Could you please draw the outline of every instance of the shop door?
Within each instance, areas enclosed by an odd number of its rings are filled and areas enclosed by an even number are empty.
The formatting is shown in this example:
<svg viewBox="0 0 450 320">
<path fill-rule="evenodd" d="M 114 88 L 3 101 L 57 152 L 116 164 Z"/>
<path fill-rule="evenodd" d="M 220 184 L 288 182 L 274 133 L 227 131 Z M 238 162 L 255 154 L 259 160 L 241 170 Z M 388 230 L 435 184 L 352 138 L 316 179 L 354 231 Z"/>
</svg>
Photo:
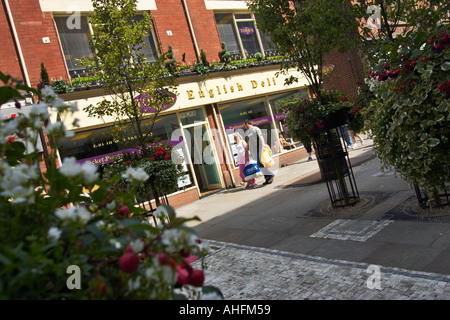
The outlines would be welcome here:
<svg viewBox="0 0 450 320">
<path fill-rule="evenodd" d="M 190 137 L 190 150 L 191 158 L 200 192 L 222 188 L 222 186 L 215 161 L 213 150 L 213 146 L 210 141 L 211 141 L 205 124 L 201 124 L 189 128 L 185 128 L 189 131 Z"/>
</svg>

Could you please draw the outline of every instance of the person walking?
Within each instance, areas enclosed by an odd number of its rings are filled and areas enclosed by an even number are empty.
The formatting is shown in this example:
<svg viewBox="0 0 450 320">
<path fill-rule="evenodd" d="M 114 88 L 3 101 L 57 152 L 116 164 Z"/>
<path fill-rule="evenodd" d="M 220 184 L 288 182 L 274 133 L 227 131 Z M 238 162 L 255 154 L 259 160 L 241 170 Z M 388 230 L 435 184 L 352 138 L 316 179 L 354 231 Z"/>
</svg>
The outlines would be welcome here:
<svg viewBox="0 0 450 320">
<path fill-rule="evenodd" d="M 353 144 L 351 137 L 346 126 L 340 126 L 339 129 L 339 133 L 340 135 L 344 140 L 348 147 L 352 149 L 356 149 L 356 146 L 354 145 Z"/>
<path fill-rule="evenodd" d="M 308 144 L 304 145 L 306 150 L 308 154 L 308 158 L 307 161 L 310 162 L 308 161 L 313 161 L 312 156 L 312 145 Z"/>
<path fill-rule="evenodd" d="M 237 156 L 237 160 L 239 167 L 239 173 L 242 180 L 244 182 L 246 181 L 245 176 L 243 172 L 246 164 L 248 163 L 249 159 L 247 147 L 247 144 L 239 133 L 235 132 L 233 137 L 236 144 L 237 152 L 238 152 Z M 250 188 L 256 186 L 256 179 L 254 178 L 247 181 L 247 186 L 246 184 L 245 188 Z"/>
<path fill-rule="evenodd" d="M 255 161 L 259 167 L 264 176 L 265 180 L 264 185 L 271 184 L 274 179 L 274 173 L 267 168 L 264 167 L 261 161 L 261 152 L 267 148 L 261 131 L 257 126 L 253 126 L 250 120 L 246 120 L 244 123 L 244 126 L 247 131 L 245 133 L 248 138 L 247 149 L 249 153 L 249 159 Z"/>
</svg>

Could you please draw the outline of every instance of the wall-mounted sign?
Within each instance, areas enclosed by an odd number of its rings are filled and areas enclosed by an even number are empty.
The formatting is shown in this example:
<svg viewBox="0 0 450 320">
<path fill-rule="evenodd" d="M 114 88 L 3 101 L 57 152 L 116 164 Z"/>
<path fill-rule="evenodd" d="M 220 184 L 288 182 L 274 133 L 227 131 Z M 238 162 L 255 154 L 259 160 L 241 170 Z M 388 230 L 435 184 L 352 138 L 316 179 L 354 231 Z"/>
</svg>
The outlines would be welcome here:
<svg viewBox="0 0 450 320">
<path fill-rule="evenodd" d="M 167 109 L 171 107 L 176 103 L 177 97 L 174 93 L 165 91 L 159 91 L 158 89 L 158 93 L 150 96 L 150 93 L 140 94 L 134 98 L 138 103 L 140 107 L 143 112 L 150 113 Z"/>
<path fill-rule="evenodd" d="M 253 34 L 255 32 L 254 28 L 246 26 L 244 27 L 239 28 L 239 32 L 242 34 L 247 35 Z"/>
<path fill-rule="evenodd" d="M 334 70 L 335 66 L 332 64 L 327 64 L 329 65 L 325 65 L 322 67 L 322 71 L 324 75 L 326 75 L 330 73 Z"/>
</svg>

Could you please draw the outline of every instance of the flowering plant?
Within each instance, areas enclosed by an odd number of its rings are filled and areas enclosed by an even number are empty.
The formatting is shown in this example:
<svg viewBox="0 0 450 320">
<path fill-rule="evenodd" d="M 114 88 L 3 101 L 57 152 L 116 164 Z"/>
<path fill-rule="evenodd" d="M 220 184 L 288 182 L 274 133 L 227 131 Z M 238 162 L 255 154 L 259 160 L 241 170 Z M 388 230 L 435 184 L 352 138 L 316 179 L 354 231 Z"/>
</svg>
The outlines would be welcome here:
<svg viewBox="0 0 450 320">
<path fill-rule="evenodd" d="M 143 210 L 134 204 L 135 195 L 131 192 L 122 192 L 99 180 L 99 172 L 93 164 L 78 164 L 75 158 L 65 158 L 60 167 L 57 163 L 56 150 L 52 149 L 44 167 L 38 150 L 34 147 L 43 129 L 55 142 L 59 137 L 74 135 L 65 129 L 63 122 L 57 121 L 53 123 L 49 122 L 51 112 L 58 112 L 61 120 L 71 115 L 77 106 L 67 104 L 55 94 L 51 87 L 45 87 L 40 94 L 40 102 L 32 105 L 27 116 L 17 109 L 18 116 L 5 120 L 0 120 L 0 173 L 2 177 L 0 184 L 0 299 L 166 299 L 209 296 L 222 297 L 218 289 L 204 285 L 204 267 L 203 258 L 210 250 L 208 243 L 199 239 L 194 230 L 186 226 L 187 219 L 177 217 L 170 206 L 159 206 L 154 214 L 160 221 L 156 226 L 142 216 Z M 19 90 L 38 94 L 35 90 L 22 85 L 13 78 L 0 73 L 0 79 L 4 84 L 0 89 L 0 106 L 12 98 L 16 100 L 16 108 L 22 108 L 19 101 L 22 97 Z M 133 185 L 142 183 L 147 177 L 144 171 L 130 167 L 123 174 Z M 201 267 L 194 269 L 190 263 L 195 259 L 202 260 Z M 12 142 L 11 135 L 17 138 Z"/>
<path fill-rule="evenodd" d="M 171 154 L 173 147 L 169 142 L 160 142 L 148 146 L 147 150 L 149 157 L 143 158 L 142 153 L 131 152 L 125 152 L 121 155 L 117 156 L 113 162 L 109 164 L 103 165 L 103 174 L 102 178 L 112 184 L 119 187 L 123 191 L 132 189 L 135 193 L 139 201 L 144 202 L 154 197 L 156 202 L 158 195 L 167 194 L 175 191 L 177 180 L 181 172 L 181 168 L 172 162 L 171 158 Z M 131 167 L 138 170 L 141 183 L 136 185 L 131 184 L 127 174 Z M 115 178 L 118 174 L 120 179 Z"/>
<path fill-rule="evenodd" d="M 450 81 L 448 76 L 450 68 L 450 39 L 448 31 L 448 25 L 438 25 L 428 32 L 420 31 L 411 34 L 410 41 L 406 43 L 397 50 L 392 49 L 390 61 L 381 61 L 374 69 L 366 81 L 374 95 L 369 111 L 368 124 L 373 131 L 374 137 L 374 148 L 378 156 L 385 165 L 394 167 L 408 182 L 418 184 L 425 192 L 437 194 L 438 190 L 443 190 L 450 181 L 450 164 L 448 155 L 450 132 L 450 102 Z"/>
<path fill-rule="evenodd" d="M 310 144 L 312 136 L 321 134 L 327 129 L 341 125 L 347 122 L 349 114 L 355 112 L 355 114 L 360 111 L 353 108 L 353 104 L 349 101 L 348 97 L 336 91 L 331 91 L 321 93 L 321 99 L 307 99 L 299 103 L 287 107 L 284 112 L 287 113 L 287 118 L 288 130 L 293 137 L 299 140 L 304 144 Z M 338 114 L 342 112 L 343 118 L 338 118 Z"/>
</svg>

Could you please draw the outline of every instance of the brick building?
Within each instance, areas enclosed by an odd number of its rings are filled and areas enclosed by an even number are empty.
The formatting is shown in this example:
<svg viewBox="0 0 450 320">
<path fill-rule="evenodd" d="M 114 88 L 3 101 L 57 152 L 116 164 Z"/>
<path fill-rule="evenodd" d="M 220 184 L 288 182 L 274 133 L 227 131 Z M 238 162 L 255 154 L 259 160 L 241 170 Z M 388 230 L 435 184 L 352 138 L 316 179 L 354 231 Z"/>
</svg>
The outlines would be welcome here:
<svg viewBox="0 0 450 320">
<path fill-rule="evenodd" d="M 280 65 L 275 63 L 256 67 L 211 73 L 207 78 L 188 73 L 178 79 L 178 96 L 175 104 L 163 113 L 155 128 L 155 135 L 164 140 L 172 140 L 175 129 L 182 129 L 182 138 L 177 146 L 184 163 L 185 175 L 180 178 L 177 191 L 170 195 L 169 202 L 176 207 L 199 198 L 205 192 L 216 189 L 232 187 L 240 183 L 232 132 L 243 128 L 243 121 L 249 119 L 266 132 L 266 138 L 272 149 L 277 167 L 304 158 L 307 153 L 299 142 L 291 150 L 282 150 L 276 142 L 279 132 L 286 132 L 281 111 L 282 101 L 307 97 L 307 82 L 300 74 L 298 83 L 286 86 L 283 77 L 276 77 Z M 45 65 L 51 81 L 63 79 L 69 82 L 79 78 L 86 72 L 75 59 L 94 54 L 88 45 L 92 30 L 87 18 L 93 10 L 90 0 L 2 0 L 0 11 L 0 31 L 3 36 L 3 44 L 0 55 L 0 71 L 21 79 L 30 86 L 36 87 L 40 81 L 41 62 Z M 146 57 L 150 61 L 161 52 L 172 46 L 176 60 L 187 67 L 200 61 L 200 51 L 204 52 L 211 63 L 218 62 L 218 52 L 222 50 L 221 43 L 225 42 L 234 59 L 249 59 L 259 52 L 266 58 L 276 56 L 276 50 L 269 46 L 270 39 L 257 29 L 253 15 L 248 9 L 244 1 L 226 0 L 140 0 L 137 8 L 139 12 L 151 11 L 153 26 L 146 40 L 149 46 L 146 50 Z M 108 131 L 114 123 L 89 117 L 81 111 L 75 116 L 80 119 L 80 127 L 72 128 L 76 136 L 57 145 L 62 157 L 73 156 L 80 162 L 89 161 L 96 164 L 104 163 L 127 148 L 126 144 L 108 137 Z M 344 55 L 338 54 L 327 57 L 327 66 L 335 71 L 326 84 L 326 88 L 336 88 L 352 96 L 356 95 L 356 82 L 361 79 L 362 70 L 358 54 L 353 52 Z M 59 95 L 65 100 L 78 103 L 79 109 L 102 100 L 104 93 L 102 88 L 79 91 Z M 193 161 L 196 147 L 203 155 L 207 152 L 212 161 Z M 202 137 L 202 144 L 191 138 L 199 132 Z M 14 112 L 3 107 L 2 113 Z"/>
</svg>

